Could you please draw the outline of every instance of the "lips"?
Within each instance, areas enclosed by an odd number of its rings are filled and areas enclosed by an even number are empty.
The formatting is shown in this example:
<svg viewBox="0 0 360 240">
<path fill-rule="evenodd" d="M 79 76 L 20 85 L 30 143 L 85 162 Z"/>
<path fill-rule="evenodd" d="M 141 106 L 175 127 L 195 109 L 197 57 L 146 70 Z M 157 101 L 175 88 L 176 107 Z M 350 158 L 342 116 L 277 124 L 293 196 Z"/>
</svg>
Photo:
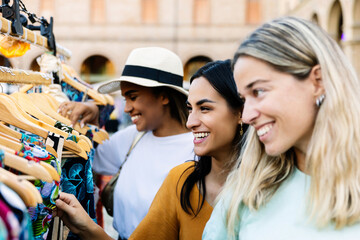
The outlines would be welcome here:
<svg viewBox="0 0 360 240">
<path fill-rule="evenodd" d="M 134 124 L 136 123 L 140 116 L 141 115 L 133 115 L 132 117 L 131 115 L 131 119 Z"/>
<path fill-rule="evenodd" d="M 204 142 L 205 140 L 210 134 L 209 132 L 196 132 L 198 133 L 193 133 L 194 137 L 194 144 L 198 144 Z"/>
<path fill-rule="evenodd" d="M 257 135 L 260 137 L 264 136 L 266 134 L 272 129 L 273 125 L 273 123 L 269 123 L 271 124 L 267 124 L 263 126 L 257 130 Z"/>
</svg>

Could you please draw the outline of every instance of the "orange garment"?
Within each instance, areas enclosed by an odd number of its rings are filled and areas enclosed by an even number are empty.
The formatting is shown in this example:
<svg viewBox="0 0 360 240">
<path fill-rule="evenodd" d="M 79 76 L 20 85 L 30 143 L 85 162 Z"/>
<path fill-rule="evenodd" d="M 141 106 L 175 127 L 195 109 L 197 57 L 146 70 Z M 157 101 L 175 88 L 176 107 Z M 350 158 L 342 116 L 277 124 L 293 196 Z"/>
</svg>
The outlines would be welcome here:
<svg viewBox="0 0 360 240">
<path fill-rule="evenodd" d="M 193 167 L 184 172 L 187 168 L 194 166 L 194 162 L 186 162 L 172 169 L 169 173 L 155 197 L 146 216 L 141 222 L 130 237 L 129 240 L 145 240 L 166 240 L 170 239 L 191 240 L 201 239 L 203 230 L 212 213 L 213 207 L 205 200 L 204 204 L 198 215 L 195 217 L 186 213 L 181 207 L 180 200 L 180 193 L 184 182 L 188 176 L 193 171 Z M 190 200 L 194 210 L 197 209 L 199 197 L 199 190 L 196 184 L 191 191 Z"/>
<path fill-rule="evenodd" d="M 4 55 L 4 56 L 8 58 L 15 57 L 19 57 L 25 54 L 30 48 L 30 44 L 13 38 L 14 37 L 8 36 L 0 35 L 0 53 Z"/>
</svg>

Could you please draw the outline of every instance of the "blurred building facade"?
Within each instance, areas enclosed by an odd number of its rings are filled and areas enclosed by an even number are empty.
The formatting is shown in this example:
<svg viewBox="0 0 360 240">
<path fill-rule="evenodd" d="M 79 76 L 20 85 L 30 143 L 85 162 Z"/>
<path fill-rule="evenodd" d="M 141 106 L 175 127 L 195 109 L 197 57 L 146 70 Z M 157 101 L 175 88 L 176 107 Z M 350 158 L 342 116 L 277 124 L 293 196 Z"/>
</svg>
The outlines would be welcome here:
<svg viewBox="0 0 360 240">
<path fill-rule="evenodd" d="M 87 82 L 94 83 L 120 76 L 127 57 L 131 50 L 138 47 L 157 46 L 168 48 L 179 55 L 184 65 L 185 79 L 189 78 L 198 68 L 207 62 L 213 60 L 231 58 L 241 41 L 252 31 L 261 24 L 276 17 L 287 15 L 299 16 L 316 22 L 332 35 L 339 43 L 356 68 L 360 73 L 360 60 L 355 57 L 360 50 L 360 0 L 207 0 L 36 0 L 22 0 L 28 10 L 39 16 L 43 16 L 48 19 L 53 15 L 55 24 L 54 30 L 57 43 L 71 50 L 72 56 L 68 62 L 82 77 Z M 37 70 L 36 58 L 44 51 L 33 46 L 23 57 L 14 59 L 0 59 L 0 64 L 6 64 L 16 68 Z"/>
</svg>

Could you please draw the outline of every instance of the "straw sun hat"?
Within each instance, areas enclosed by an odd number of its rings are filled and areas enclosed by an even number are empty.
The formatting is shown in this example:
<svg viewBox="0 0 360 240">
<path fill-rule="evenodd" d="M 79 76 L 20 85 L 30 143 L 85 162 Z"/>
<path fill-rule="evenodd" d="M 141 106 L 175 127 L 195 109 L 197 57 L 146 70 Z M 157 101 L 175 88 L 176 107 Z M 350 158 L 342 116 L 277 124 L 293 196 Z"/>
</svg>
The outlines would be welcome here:
<svg viewBox="0 0 360 240">
<path fill-rule="evenodd" d="M 145 48 L 138 48 L 133 50 L 128 57 L 121 78 L 108 81 L 99 86 L 98 92 L 103 93 L 108 93 L 120 90 L 120 83 L 123 81 L 146 87 L 159 87 L 163 86 L 172 88 L 188 96 L 188 92 L 182 87 L 183 81 L 183 67 L 180 58 L 174 53 L 166 49 L 158 47 L 149 47 Z"/>
</svg>

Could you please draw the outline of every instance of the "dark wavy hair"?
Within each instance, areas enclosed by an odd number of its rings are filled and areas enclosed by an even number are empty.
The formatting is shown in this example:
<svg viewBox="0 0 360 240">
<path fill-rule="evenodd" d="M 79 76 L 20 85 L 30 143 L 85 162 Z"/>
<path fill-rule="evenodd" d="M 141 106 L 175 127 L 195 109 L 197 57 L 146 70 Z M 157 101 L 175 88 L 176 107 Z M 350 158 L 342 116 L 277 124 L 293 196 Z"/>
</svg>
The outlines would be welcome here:
<svg viewBox="0 0 360 240">
<path fill-rule="evenodd" d="M 237 91 L 237 88 L 233 77 L 233 73 L 231 67 L 231 60 L 226 60 L 224 61 L 216 61 L 208 63 L 197 71 L 190 79 L 190 84 L 195 79 L 201 77 L 206 78 L 211 85 L 226 101 L 230 109 L 234 111 L 242 111 L 243 107 L 243 103 Z M 193 214 L 195 217 L 199 213 L 204 203 L 206 192 L 205 177 L 210 173 L 211 167 L 211 156 L 201 156 L 195 163 L 194 165 L 186 169 L 181 176 L 187 171 L 191 170 L 193 167 L 193 172 L 187 177 L 181 189 L 180 198 L 181 206 L 184 211 L 189 214 Z M 242 145 L 242 141 L 241 126 L 239 125 L 233 142 L 234 152 L 233 160 L 238 159 Z M 199 201 L 195 210 L 190 202 L 190 193 L 197 182 L 199 185 Z M 243 125 L 243 132 L 246 132 L 247 126 Z"/>
</svg>

